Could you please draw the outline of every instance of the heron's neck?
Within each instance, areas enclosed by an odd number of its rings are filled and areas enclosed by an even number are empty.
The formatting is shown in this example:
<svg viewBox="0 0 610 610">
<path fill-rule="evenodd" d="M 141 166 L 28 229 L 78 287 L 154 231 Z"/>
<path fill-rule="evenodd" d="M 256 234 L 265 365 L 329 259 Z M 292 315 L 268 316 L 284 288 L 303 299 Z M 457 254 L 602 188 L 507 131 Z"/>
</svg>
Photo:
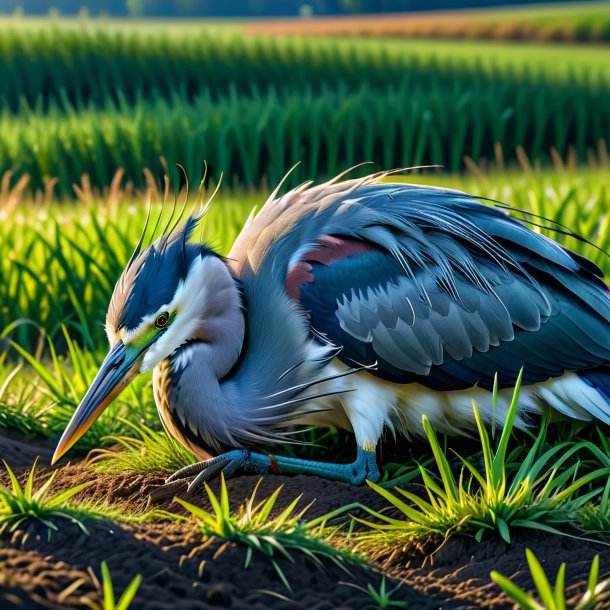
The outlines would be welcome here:
<svg viewBox="0 0 610 610">
<path fill-rule="evenodd" d="M 183 341 L 202 343 L 198 347 L 199 361 L 197 365 L 201 370 L 205 369 L 209 374 L 218 379 L 222 379 L 236 363 L 243 348 L 245 332 L 245 320 L 241 294 L 238 283 L 223 260 L 216 256 L 205 256 L 194 263 L 181 290 L 179 312 L 175 325 L 183 335 Z M 182 347 L 175 352 L 176 355 L 189 350 Z"/>
<path fill-rule="evenodd" d="M 210 446 L 210 439 L 217 439 L 222 443 L 230 441 L 218 426 L 227 419 L 222 415 L 233 410 L 234 406 L 223 390 L 223 380 L 231 371 L 240 357 L 244 345 L 245 329 L 245 316 L 239 284 L 221 259 L 214 257 L 207 257 L 198 263 L 202 268 L 191 271 L 185 286 L 184 306 L 178 317 L 183 316 L 182 328 L 190 324 L 188 340 L 154 370 L 155 397 L 160 416 L 168 432 L 180 441 L 194 449 L 197 445 L 205 447 Z"/>
</svg>

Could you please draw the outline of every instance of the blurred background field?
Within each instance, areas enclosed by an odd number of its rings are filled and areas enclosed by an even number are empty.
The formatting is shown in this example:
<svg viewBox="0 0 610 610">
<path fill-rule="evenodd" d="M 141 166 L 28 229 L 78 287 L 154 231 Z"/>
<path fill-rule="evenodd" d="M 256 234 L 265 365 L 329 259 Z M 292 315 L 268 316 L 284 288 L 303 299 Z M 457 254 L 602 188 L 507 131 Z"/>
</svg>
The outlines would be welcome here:
<svg viewBox="0 0 610 610">
<path fill-rule="evenodd" d="M 228 186 L 258 188 L 277 183 L 289 166 L 301 162 L 292 180 L 328 177 L 365 159 L 386 167 L 438 164 L 454 172 L 464 171 L 466 158 L 478 165 L 495 161 L 514 166 L 520 151 L 534 163 L 550 166 L 553 155 L 588 165 L 606 156 L 605 142 L 610 131 L 610 92 L 607 48 L 567 44 L 548 44 L 402 40 L 251 35 L 232 28 L 207 26 L 199 31 L 189 28 L 180 37 L 169 27 L 142 22 L 124 30 L 90 20 L 75 28 L 71 21 L 52 20 L 47 29 L 31 28 L 25 19 L 6 20 L 0 42 L 0 169 L 12 171 L 11 184 L 27 174 L 30 190 L 44 189 L 55 178 L 54 192 L 63 197 L 73 195 L 72 184 L 86 174 L 93 187 L 105 188 L 120 167 L 135 186 L 144 186 L 144 167 L 159 175 L 161 155 L 170 166 L 181 162 L 192 176 L 200 173 L 203 158 L 209 162 L 213 181 L 223 173 Z"/>
<path fill-rule="evenodd" d="M 441 13 L 434 12 L 412 13 L 400 16 L 393 14 L 389 16 L 380 15 L 373 19 L 368 16 L 364 18 L 355 15 L 348 18 L 329 18 L 321 22 L 280 20 L 272 24 L 249 24 L 245 30 L 252 33 L 294 34 L 346 36 L 377 36 L 415 38 L 483 39 L 502 40 L 606 42 L 610 40 L 610 6 L 606 3 L 582 1 L 565 4 L 554 4 L 511 7 L 484 7 L 465 10 L 451 10 L 460 3 L 447 3 L 450 9 Z M 432 3 L 423 9 L 430 8 Z"/>
<path fill-rule="evenodd" d="M 390 14 L 404 5 L 401 1 L 301 3 L 243 2 L 241 16 L 231 15 L 216 2 L 66 2 L 48 12 L 48 3 L 3 1 L 0 7 L 0 95 L 0 330 L 5 351 L 0 361 L 0 404 L 11 405 L 0 425 L 30 403 L 42 414 L 48 404 L 73 405 L 87 385 L 84 369 L 78 383 L 72 379 L 75 359 L 92 373 L 106 346 L 102 323 L 113 285 L 137 240 L 151 200 L 156 211 L 163 197 L 161 183 L 167 171 L 174 187 L 179 187 L 178 162 L 196 184 L 207 161 L 209 190 L 222 179 L 220 194 L 207 219 L 204 237 L 225 254 L 252 207 L 261 204 L 290 167 L 299 162 L 286 187 L 308 179 L 323 180 L 366 160 L 375 164 L 356 170 L 356 175 L 384 168 L 435 165 L 439 168 L 413 171 L 399 178 L 465 190 L 543 216 L 542 230 L 608 269 L 610 189 L 610 1 L 485 7 L 474 1 L 468 10 Z M 42 360 L 49 364 L 36 371 L 43 383 L 33 390 L 28 377 L 16 374 L 11 341 L 32 355 L 28 366 Z M 59 431 L 66 417 L 51 425 L 41 416 L 38 430 Z M 379 14 L 361 15 L 374 4 Z M 12 425 L 27 425 L 15 415 Z M 575 230 L 584 240 L 565 235 Z M 275 5 L 278 19 L 267 14 Z"/>
</svg>

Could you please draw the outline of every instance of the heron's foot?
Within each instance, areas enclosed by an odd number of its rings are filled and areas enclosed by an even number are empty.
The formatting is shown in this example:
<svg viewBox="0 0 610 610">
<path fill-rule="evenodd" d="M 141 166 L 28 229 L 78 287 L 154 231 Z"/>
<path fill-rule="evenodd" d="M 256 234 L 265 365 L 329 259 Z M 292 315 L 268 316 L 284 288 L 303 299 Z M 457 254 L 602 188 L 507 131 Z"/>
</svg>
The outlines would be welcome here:
<svg viewBox="0 0 610 610">
<path fill-rule="evenodd" d="M 296 458 L 266 455 L 251 452 L 245 449 L 233 450 L 205 461 L 182 468 L 168 478 L 167 483 L 194 477 L 188 487 L 187 492 L 190 496 L 205 482 L 213 478 L 222 472 L 226 477 L 239 469 L 258 474 L 266 474 L 270 472 L 278 474 L 308 474 L 357 485 L 362 485 L 366 479 L 375 482 L 379 480 L 380 474 L 377 465 L 375 452 L 358 448 L 356 460 L 350 464 L 340 464 L 329 462 L 320 462 Z"/>
<path fill-rule="evenodd" d="M 253 453 L 245 449 L 236 449 L 215 457 L 180 469 L 166 479 L 166 484 L 181 480 L 188 479 L 194 476 L 187 489 L 187 494 L 190 495 L 199 489 L 203 483 L 212 479 L 222 472 L 225 476 L 229 476 L 236 470 L 241 469 L 255 473 L 264 474 L 268 472 L 270 467 L 269 457 L 261 454 Z"/>
</svg>

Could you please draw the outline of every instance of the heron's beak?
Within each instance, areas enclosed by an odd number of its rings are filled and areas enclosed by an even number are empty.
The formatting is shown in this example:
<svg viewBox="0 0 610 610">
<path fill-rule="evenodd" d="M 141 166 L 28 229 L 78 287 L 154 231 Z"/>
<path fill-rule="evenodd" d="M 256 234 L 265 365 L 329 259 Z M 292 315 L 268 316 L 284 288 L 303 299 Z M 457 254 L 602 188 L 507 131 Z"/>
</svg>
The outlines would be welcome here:
<svg viewBox="0 0 610 610">
<path fill-rule="evenodd" d="M 143 355 L 146 350 L 136 350 L 132 348 L 127 348 L 120 339 L 105 358 L 96 376 L 81 402 L 74 413 L 59 442 L 52 459 L 52 464 L 56 463 L 86 432 L 106 408 L 129 384 L 139 373 Z"/>
</svg>

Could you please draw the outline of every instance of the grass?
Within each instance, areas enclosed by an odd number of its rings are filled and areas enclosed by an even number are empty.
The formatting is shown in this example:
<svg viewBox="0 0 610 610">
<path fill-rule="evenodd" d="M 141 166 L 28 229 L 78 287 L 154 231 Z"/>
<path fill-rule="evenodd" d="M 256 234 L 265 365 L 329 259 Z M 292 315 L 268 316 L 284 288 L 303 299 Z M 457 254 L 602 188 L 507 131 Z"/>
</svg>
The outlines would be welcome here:
<svg viewBox="0 0 610 610">
<path fill-rule="evenodd" d="M 120 29 L 120 22 L 92 21 L 88 27 L 73 27 L 74 21 L 53 21 L 47 29 L 28 28 L 28 21 L 4 21 L 0 53 L 0 94 L 7 108 L 16 111 L 25 106 L 45 105 L 51 100 L 103 106 L 106 99 L 132 104 L 140 94 L 147 98 L 154 92 L 167 99 L 180 90 L 192 95 L 210 86 L 215 94 L 226 93 L 232 88 L 240 92 L 250 91 L 254 85 L 260 90 L 304 87 L 315 82 L 319 86 L 342 81 L 349 89 L 363 85 L 378 86 L 398 81 L 406 74 L 427 89 L 439 83 L 468 82 L 477 77 L 494 81 L 524 78 L 533 83 L 535 75 L 552 82 L 566 83 L 572 79 L 574 87 L 608 74 L 603 50 L 562 45 L 494 44 L 488 42 L 414 41 L 389 41 L 284 37 L 244 36 L 222 29 L 217 34 L 203 27 L 192 35 L 177 36 L 161 22 L 152 27 Z"/>
<path fill-rule="evenodd" d="M 445 540 L 456 533 L 470 534 L 480 541 L 486 533 L 493 532 L 509 544 L 516 527 L 559 534 L 562 527 L 576 520 L 579 510 L 591 499 L 601 494 L 602 488 L 590 489 L 590 484 L 610 473 L 607 462 L 590 472 L 580 475 L 580 462 L 572 459 L 590 447 L 591 443 L 568 441 L 557 443 L 549 449 L 545 447 L 547 423 L 544 419 L 532 444 L 508 453 L 508 447 L 517 413 L 520 382 L 519 378 L 499 439 L 494 447 L 477 408 L 473 403 L 483 460 L 482 474 L 469 457 L 456 454 L 461 464 L 459 474 L 455 473 L 437 436 L 424 416 L 424 428 L 436 466 L 435 471 L 420 466 L 423 495 L 395 488 L 397 495 L 369 481 L 370 486 L 387 500 L 405 518 L 395 518 L 371 509 L 366 509 L 377 521 L 357 519 L 374 530 L 361 536 L 362 548 L 378 552 L 380 547 L 386 550 L 418 537 L 435 536 Z M 493 398 L 494 413 L 497 405 L 497 388 Z"/>
<path fill-rule="evenodd" d="M 47 437 L 56 437 L 62 432 L 93 378 L 103 357 L 101 353 L 84 351 L 74 342 L 64 326 L 62 336 L 67 354 L 59 357 L 52 341 L 47 342 L 50 358 L 45 364 L 41 363 L 39 355 L 32 354 L 17 344 L 13 344 L 17 352 L 30 367 L 24 372 L 22 365 L 6 364 L 0 365 L 0 373 L 4 374 L 3 384 L 0 388 L 0 399 L 4 407 L 0 424 L 8 428 L 14 428 L 24 433 L 36 434 Z M 110 437 L 125 434 L 131 430 L 130 425 L 147 423 L 159 426 L 151 384 L 150 376 L 136 379 L 123 395 L 114 402 L 79 442 L 79 449 L 92 449 L 111 442 Z"/>
<path fill-rule="evenodd" d="M 526 557 L 530 573 L 539 597 L 539 601 L 518 586 L 510 579 L 496 571 L 491 571 L 491 577 L 500 587 L 507 596 L 522 610 L 567 610 L 565 588 L 566 563 L 562 563 L 558 571 L 554 586 L 549 580 L 539 561 L 530 549 L 526 549 Z M 594 610 L 601 607 L 601 603 L 610 597 L 610 581 L 606 580 L 599 583 L 599 556 L 595 555 L 592 563 L 586 590 L 580 599 L 572 606 L 570 610 Z"/>
<path fill-rule="evenodd" d="M 494 156 L 496 143 L 502 144 L 507 162 L 516 160 L 515 151 L 520 146 L 530 158 L 549 163 L 552 147 L 565 157 L 571 149 L 581 162 L 587 162 L 588 152 L 610 133 L 609 74 L 603 51 L 592 49 L 534 49 L 530 47 L 394 41 L 342 40 L 248 37 L 226 32 L 179 37 L 159 29 L 125 30 L 102 27 L 65 28 L 58 22 L 48 30 L 33 29 L 8 26 L 0 42 L 0 167 L 13 170 L 15 182 L 27 176 L 31 191 L 48 189 L 50 176 L 57 177 L 56 189 L 64 196 L 72 195 L 72 185 L 86 173 L 94 187 L 105 187 L 119 168 L 124 168 L 137 186 L 144 186 L 143 168 L 158 168 L 161 155 L 172 165 L 179 162 L 196 174 L 203 159 L 211 161 L 216 180 L 222 170 L 232 184 L 260 187 L 263 175 L 271 183 L 277 182 L 287 168 L 302 160 L 300 179 L 327 177 L 363 159 L 375 159 L 386 166 L 440 163 L 458 172 L 466 155 L 477 162 Z"/>
<path fill-rule="evenodd" d="M 50 534 L 59 530 L 58 522 L 66 520 L 77 525 L 83 532 L 88 533 L 85 523 L 86 519 L 93 517 L 94 513 L 78 508 L 71 499 L 87 487 L 90 483 L 84 483 L 55 494 L 51 494 L 51 488 L 58 471 L 54 471 L 39 488 L 34 489 L 34 477 L 36 462 L 32 467 L 28 475 L 24 487 L 20 484 L 16 476 L 7 463 L 3 459 L 4 466 L 10 479 L 10 487 L 0 486 L 0 533 L 7 530 L 12 532 L 18 529 L 29 529 L 34 524 L 42 524 Z"/>
<path fill-rule="evenodd" d="M 139 574 L 134 577 L 117 600 L 111 575 L 107 564 L 104 560 L 100 565 L 101 577 L 101 584 L 90 567 L 89 569 L 95 585 L 98 591 L 98 595 L 97 599 L 90 595 L 80 595 L 76 594 L 81 586 L 87 584 L 87 580 L 83 578 L 77 579 L 62 592 L 60 596 L 62 603 L 66 607 L 71 607 L 88 608 L 91 610 L 128 610 L 135 598 L 142 581 L 142 576 Z"/>
<path fill-rule="evenodd" d="M 388 589 L 385 577 L 383 577 L 378 588 L 369 582 L 365 588 L 353 583 L 339 583 L 341 584 L 355 588 L 361 591 L 369 596 L 371 603 L 363 607 L 362 610 L 389 610 L 393 608 L 409 608 L 409 602 L 394 599 L 393 597 L 402 586 L 402 583 L 390 589 Z"/>
<path fill-rule="evenodd" d="M 129 584 L 117 602 L 115 601 L 114 588 L 112 585 L 112 579 L 107 563 L 103 560 L 101 565 L 102 575 L 102 589 L 104 593 L 104 601 L 101 607 L 104 610 L 127 610 L 134 599 L 142 581 L 142 577 L 138 574 Z"/>
<path fill-rule="evenodd" d="M 59 470 L 55 470 L 37 487 L 35 481 L 36 459 L 22 486 L 14 472 L 3 459 L 4 467 L 9 478 L 10 486 L 0 485 L 0 532 L 22 530 L 28 531 L 38 523 L 47 528 L 49 536 L 59 530 L 59 523 L 66 521 L 76 524 L 85 534 L 90 534 L 86 524 L 86 520 L 112 520 L 124 523 L 151 523 L 157 521 L 182 521 L 183 517 L 158 509 L 134 511 L 127 506 L 101 501 L 91 501 L 86 498 L 74 498 L 89 486 L 92 482 L 85 482 L 55 493 L 51 492 Z"/>
<path fill-rule="evenodd" d="M 278 576 L 287 589 L 291 591 L 291 586 L 278 560 L 283 559 L 294 563 L 294 553 L 303 554 L 320 567 L 324 566 L 321 560 L 326 559 L 347 570 L 346 565 L 348 561 L 356 559 L 346 552 L 338 551 L 316 536 L 314 532 L 315 527 L 324 521 L 324 517 L 308 523 L 303 523 L 303 517 L 311 505 L 297 509 L 301 496 L 296 498 L 282 510 L 277 509 L 276 505 L 282 486 L 278 487 L 269 498 L 259 501 L 256 497 L 260 479 L 250 497 L 236 511 L 231 509 L 226 482 L 221 474 L 220 492 L 218 497 L 206 483 L 204 487 L 213 511 L 208 511 L 200 507 L 178 498 L 174 500 L 188 510 L 196 519 L 206 546 L 221 542 L 220 548 L 215 552 L 216 557 L 231 544 L 238 544 L 246 549 L 244 569 L 247 569 L 255 555 L 263 556 L 271 562 Z"/>
<path fill-rule="evenodd" d="M 129 436 L 111 436 L 105 439 L 116 447 L 108 449 L 98 449 L 92 452 L 89 462 L 94 465 L 96 471 L 106 473 L 111 472 L 162 473 L 172 473 L 181 468 L 197 462 L 196 456 L 189 450 L 180 444 L 161 430 L 156 430 L 140 423 L 133 423 L 128 420 L 122 421 L 129 429 Z"/>
<path fill-rule="evenodd" d="M 203 159 L 213 159 L 212 170 L 216 180 L 222 171 L 230 184 L 260 188 L 264 175 L 271 185 L 278 183 L 289 166 L 302 162 L 295 179 L 328 178 L 361 161 L 375 159 L 387 167 L 441 164 L 456 172 L 462 170 L 465 155 L 477 162 L 494 157 L 496 143 L 502 142 L 506 162 L 516 163 L 519 146 L 531 158 L 550 165 L 552 148 L 565 157 L 571 149 L 579 161 L 586 164 L 589 152 L 610 133 L 610 90 L 594 87 L 589 91 L 542 82 L 516 84 L 500 82 L 490 85 L 471 79 L 467 84 L 426 90 L 406 78 L 379 88 L 363 84 L 354 90 L 337 84 L 316 92 L 311 87 L 244 93 L 230 92 L 217 97 L 208 89 L 202 89 L 190 101 L 177 92 L 168 99 L 157 96 L 130 104 L 108 102 L 101 108 L 52 105 L 49 110 L 23 109 L 18 116 L 5 112 L 0 114 L 0 167 L 15 168 L 16 176 L 29 175 L 31 189 L 44 189 L 47 175 L 58 176 L 57 189 L 64 197 L 72 193 L 72 184 L 86 173 L 94 186 L 105 187 L 119 168 L 124 168 L 138 186 L 145 186 L 144 168 L 160 168 L 159 159 L 163 155 L 170 165 L 183 164 L 191 175 L 198 175 Z"/>
<path fill-rule="evenodd" d="M 103 599 L 101 604 L 92 604 L 90 607 L 94 610 L 128 610 L 136 595 L 142 581 L 141 575 L 137 575 L 129 584 L 117 601 L 115 601 L 115 594 L 111 576 L 108 566 L 105 561 L 101 563 L 102 585 Z"/>
</svg>

